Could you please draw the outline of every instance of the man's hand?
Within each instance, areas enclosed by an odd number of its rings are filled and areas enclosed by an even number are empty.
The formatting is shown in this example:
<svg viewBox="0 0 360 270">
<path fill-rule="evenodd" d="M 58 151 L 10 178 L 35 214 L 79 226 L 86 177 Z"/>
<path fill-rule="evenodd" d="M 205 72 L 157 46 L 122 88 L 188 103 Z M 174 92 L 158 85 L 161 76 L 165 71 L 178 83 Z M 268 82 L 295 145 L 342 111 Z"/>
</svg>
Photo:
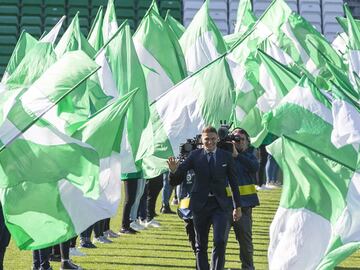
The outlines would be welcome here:
<svg viewBox="0 0 360 270">
<path fill-rule="evenodd" d="M 233 148 L 232 157 L 235 158 L 237 157 L 239 153 L 238 152 L 236 148 L 234 141 L 232 144 L 233 144 Z"/>
<path fill-rule="evenodd" d="M 241 217 L 242 216 L 241 209 L 239 206 L 238 208 L 234 209 L 233 212 L 233 221 L 238 221 Z"/>
<path fill-rule="evenodd" d="M 176 160 L 175 157 L 169 157 L 167 161 L 168 166 L 171 172 L 174 173 L 176 171 L 179 164 L 179 161 Z"/>
</svg>

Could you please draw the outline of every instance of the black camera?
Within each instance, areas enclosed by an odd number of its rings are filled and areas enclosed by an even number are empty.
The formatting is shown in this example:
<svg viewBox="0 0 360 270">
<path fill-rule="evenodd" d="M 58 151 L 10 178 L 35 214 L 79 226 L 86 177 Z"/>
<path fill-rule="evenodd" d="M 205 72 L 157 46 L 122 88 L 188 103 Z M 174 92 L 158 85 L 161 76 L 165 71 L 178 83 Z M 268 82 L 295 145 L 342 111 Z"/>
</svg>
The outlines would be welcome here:
<svg viewBox="0 0 360 270">
<path fill-rule="evenodd" d="M 185 159 L 191 151 L 195 150 L 195 149 L 199 148 L 199 145 L 201 145 L 201 134 L 199 134 L 194 137 L 195 138 L 189 139 L 187 139 L 185 143 L 180 144 L 179 148 L 180 152 L 180 156 L 179 157 L 180 161 Z"/>
<path fill-rule="evenodd" d="M 220 127 L 218 130 L 219 141 L 216 146 L 227 151 L 232 152 L 233 152 L 233 148 L 232 141 L 236 141 L 239 142 L 241 137 L 231 134 L 230 129 L 232 125 L 232 122 L 229 126 L 226 122 L 226 120 L 222 121 L 220 121 Z"/>
</svg>

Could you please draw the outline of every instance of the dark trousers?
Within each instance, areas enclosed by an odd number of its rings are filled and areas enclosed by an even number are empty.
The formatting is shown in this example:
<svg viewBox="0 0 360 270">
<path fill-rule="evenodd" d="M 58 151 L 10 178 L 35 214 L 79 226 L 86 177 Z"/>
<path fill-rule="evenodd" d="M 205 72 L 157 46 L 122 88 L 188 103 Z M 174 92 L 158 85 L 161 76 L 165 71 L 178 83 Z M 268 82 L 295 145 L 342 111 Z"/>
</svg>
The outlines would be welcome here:
<svg viewBox="0 0 360 270">
<path fill-rule="evenodd" d="M 262 186 L 266 182 L 265 175 L 265 169 L 267 161 L 267 158 L 268 154 L 265 147 L 267 146 L 265 145 L 261 145 L 259 148 L 260 153 L 259 158 L 259 164 L 258 181 L 258 186 Z"/>
<path fill-rule="evenodd" d="M 125 199 L 123 208 L 122 223 L 122 228 L 125 229 L 129 229 L 130 227 L 130 216 L 131 208 L 135 201 L 136 197 L 137 185 L 138 179 L 131 179 L 127 180 L 123 180 L 125 192 Z"/>
<path fill-rule="evenodd" d="M 50 267 L 49 258 L 51 248 L 43 248 L 45 249 L 33 250 L 33 266 L 34 268 L 38 268 L 42 267 L 43 269 L 47 269 Z"/>
<path fill-rule="evenodd" d="M 80 238 L 81 240 L 85 240 L 85 238 L 90 238 L 92 233 L 92 231 L 94 227 L 94 225 L 92 225 L 89 227 L 84 231 L 80 234 Z"/>
<path fill-rule="evenodd" d="M 248 270 L 254 270 L 253 255 L 252 229 L 252 207 L 242 207 L 242 215 L 239 221 L 233 223 L 233 227 L 240 249 L 240 260 L 242 265 L 241 269 Z"/>
<path fill-rule="evenodd" d="M 163 174 L 160 175 L 154 178 L 146 180 L 148 181 L 147 186 L 148 184 L 147 195 L 147 220 L 149 221 L 153 219 L 155 215 L 155 211 L 156 201 L 159 194 L 163 186 Z"/>
<path fill-rule="evenodd" d="M 104 230 L 105 220 L 101 220 L 97 221 L 94 225 L 94 233 L 96 238 L 101 237 L 99 236 L 103 236 L 104 232 Z"/>
<path fill-rule="evenodd" d="M 5 254 L 6 249 L 10 241 L 10 234 L 5 224 L 1 203 L 0 204 L 0 270 L 3 270 L 3 262 Z"/>
<path fill-rule="evenodd" d="M 104 232 L 110 230 L 110 218 L 106 218 L 105 220 L 104 218 Z"/>
<path fill-rule="evenodd" d="M 209 270 L 208 257 L 207 251 L 208 247 L 208 238 L 211 225 L 213 226 L 213 245 L 211 265 L 211 270 L 223 270 L 225 263 L 225 256 L 226 246 L 231 222 L 231 211 L 224 211 L 219 205 L 215 197 L 209 197 L 207 203 L 201 211 L 193 213 L 193 218 L 196 241 L 196 256 L 197 270 Z"/>
<path fill-rule="evenodd" d="M 186 219 L 188 220 L 184 220 L 185 224 L 185 228 L 188 239 L 191 245 L 193 251 L 196 257 L 195 235 L 195 233 L 193 221 L 192 219 Z"/>
<path fill-rule="evenodd" d="M 71 248 L 75 248 L 76 246 L 77 236 L 73 238 L 70 240 L 70 246 Z"/>
</svg>

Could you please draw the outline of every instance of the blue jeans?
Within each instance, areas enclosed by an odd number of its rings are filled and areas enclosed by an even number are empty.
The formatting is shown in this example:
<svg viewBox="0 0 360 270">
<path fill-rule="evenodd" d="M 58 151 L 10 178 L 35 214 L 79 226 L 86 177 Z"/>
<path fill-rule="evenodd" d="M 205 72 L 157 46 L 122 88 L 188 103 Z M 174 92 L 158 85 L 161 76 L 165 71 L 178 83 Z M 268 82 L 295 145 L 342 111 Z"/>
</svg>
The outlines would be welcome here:
<svg viewBox="0 0 360 270">
<path fill-rule="evenodd" d="M 278 170 L 279 168 L 274 158 L 269 154 L 268 154 L 266 166 L 265 168 L 266 172 L 266 179 L 267 183 L 272 182 L 270 183 L 274 183 L 277 179 Z"/>
<path fill-rule="evenodd" d="M 173 188 L 169 183 L 169 178 L 168 180 L 169 174 L 169 172 L 163 174 L 163 184 L 162 201 L 162 205 L 167 206 L 169 206 L 169 202 L 173 189 Z"/>
<path fill-rule="evenodd" d="M 135 200 L 131 208 L 130 215 L 130 220 L 133 221 L 137 219 L 138 215 L 138 211 L 140 203 L 140 201 L 144 193 L 146 181 L 145 179 L 138 179 L 137 183 L 137 187 L 136 196 Z"/>
</svg>

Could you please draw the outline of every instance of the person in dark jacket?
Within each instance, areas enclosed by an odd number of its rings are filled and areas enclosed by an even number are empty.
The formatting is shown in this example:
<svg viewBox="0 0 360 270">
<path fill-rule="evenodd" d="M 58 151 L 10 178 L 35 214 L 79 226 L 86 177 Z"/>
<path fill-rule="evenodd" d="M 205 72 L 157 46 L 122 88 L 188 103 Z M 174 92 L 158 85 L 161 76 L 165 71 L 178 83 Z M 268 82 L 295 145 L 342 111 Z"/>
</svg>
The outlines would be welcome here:
<svg viewBox="0 0 360 270">
<path fill-rule="evenodd" d="M 5 224 L 2 207 L 1 202 L 0 205 L 0 270 L 3 270 L 3 262 L 5 254 L 5 252 L 10 240 L 10 234 Z"/>
<path fill-rule="evenodd" d="M 235 128 L 232 133 L 234 138 L 233 142 L 235 146 L 236 150 L 234 154 L 235 164 L 239 176 L 238 181 L 240 192 L 240 196 L 242 216 L 238 221 L 233 221 L 233 227 L 240 249 L 240 260 L 242 264 L 241 269 L 251 270 L 254 269 L 253 256 L 252 229 L 252 208 L 260 204 L 256 191 L 255 185 L 256 173 L 259 169 L 259 163 L 254 153 L 254 148 L 250 146 L 250 139 L 248 133 L 243 129 L 239 128 Z"/>
</svg>

